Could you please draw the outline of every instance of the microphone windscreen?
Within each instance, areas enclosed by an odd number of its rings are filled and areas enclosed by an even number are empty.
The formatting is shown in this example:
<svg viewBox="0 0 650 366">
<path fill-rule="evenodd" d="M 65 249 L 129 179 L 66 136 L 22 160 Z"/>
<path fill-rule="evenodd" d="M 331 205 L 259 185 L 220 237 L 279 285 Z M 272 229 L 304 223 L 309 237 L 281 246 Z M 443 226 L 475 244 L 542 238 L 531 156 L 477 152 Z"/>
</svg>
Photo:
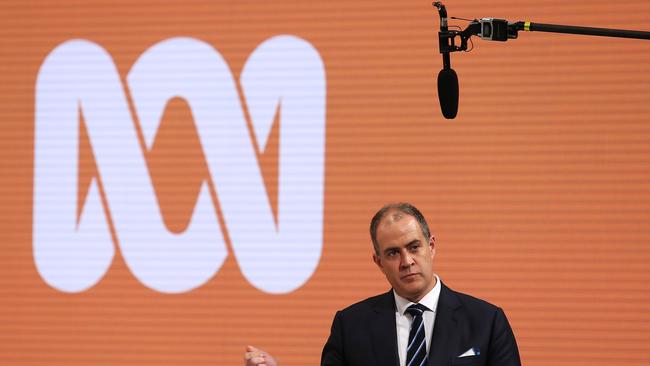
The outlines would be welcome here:
<svg viewBox="0 0 650 366">
<path fill-rule="evenodd" d="M 458 78 L 456 72 L 450 68 L 443 68 L 438 75 L 438 92 L 439 100 L 443 116 L 448 119 L 452 119 L 456 117 L 458 109 L 459 91 Z"/>
</svg>

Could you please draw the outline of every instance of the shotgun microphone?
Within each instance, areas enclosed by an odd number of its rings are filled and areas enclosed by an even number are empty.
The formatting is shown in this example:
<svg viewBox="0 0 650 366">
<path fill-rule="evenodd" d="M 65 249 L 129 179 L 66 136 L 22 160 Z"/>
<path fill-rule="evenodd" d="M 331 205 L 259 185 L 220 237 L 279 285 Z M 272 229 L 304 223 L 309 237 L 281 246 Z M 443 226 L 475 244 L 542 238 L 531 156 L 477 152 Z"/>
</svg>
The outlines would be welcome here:
<svg viewBox="0 0 650 366">
<path fill-rule="evenodd" d="M 444 68 L 439 72 L 437 81 L 439 101 L 443 116 L 447 119 L 455 119 L 458 110 L 459 92 L 458 78 L 455 71 L 450 67 L 448 68 Z"/>
<path fill-rule="evenodd" d="M 450 43 L 451 36 L 448 30 L 446 9 L 439 1 L 432 4 L 438 8 L 440 15 L 439 45 L 443 60 L 443 69 L 439 72 L 437 81 L 439 102 L 443 116 L 448 119 L 455 119 L 458 110 L 459 92 L 458 78 L 455 71 L 451 68 L 449 50 L 450 52 Z"/>
</svg>

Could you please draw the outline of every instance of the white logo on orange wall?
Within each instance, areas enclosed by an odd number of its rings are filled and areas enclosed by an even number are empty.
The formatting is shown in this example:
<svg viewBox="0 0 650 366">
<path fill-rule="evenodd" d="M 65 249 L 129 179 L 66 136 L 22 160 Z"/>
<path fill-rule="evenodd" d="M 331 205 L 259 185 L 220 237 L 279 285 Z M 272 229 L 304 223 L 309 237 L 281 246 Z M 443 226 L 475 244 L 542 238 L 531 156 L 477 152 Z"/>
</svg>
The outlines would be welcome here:
<svg viewBox="0 0 650 366">
<path fill-rule="evenodd" d="M 67 292 L 80 292 L 98 283 L 111 265 L 115 250 L 104 208 L 114 224 L 117 242 L 128 268 L 144 285 L 161 292 L 176 293 L 188 291 L 205 283 L 218 272 L 227 255 L 222 229 L 228 231 L 236 259 L 246 279 L 260 290 L 271 293 L 287 293 L 304 284 L 314 272 L 320 259 L 322 244 L 325 120 L 325 75 L 323 63 L 317 50 L 306 41 L 292 36 L 276 36 L 260 44 L 249 57 L 241 74 L 240 83 L 251 119 L 253 133 L 260 149 L 264 150 L 278 106 L 281 110 L 279 161 L 277 227 L 232 74 L 219 52 L 204 42 L 190 38 L 175 38 L 163 41 L 146 50 L 134 64 L 123 85 L 110 55 L 100 46 L 89 41 L 73 40 L 61 44 L 48 55 L 40 69 L 36 85 L 36 95 L 33 248 L 36 267 L 44 281 L 56 289 Z M 206 182 L 202 184 L 188 227 L 181 235 L 170 232 L 164 223 L 124 91 L 125 86 L 129 89 L 147 150 L 152 148 L 167 102 L 174 97 L 184 98 L 190 107 L 211 178 L 214 184 L 227 228 L 221 228 Z M 79 130 L 80 110 L 83 115 L 108 207 L 103 207 L 96 179 L 92 180 L 79 221 L 77 215 Z"/>
</svg>

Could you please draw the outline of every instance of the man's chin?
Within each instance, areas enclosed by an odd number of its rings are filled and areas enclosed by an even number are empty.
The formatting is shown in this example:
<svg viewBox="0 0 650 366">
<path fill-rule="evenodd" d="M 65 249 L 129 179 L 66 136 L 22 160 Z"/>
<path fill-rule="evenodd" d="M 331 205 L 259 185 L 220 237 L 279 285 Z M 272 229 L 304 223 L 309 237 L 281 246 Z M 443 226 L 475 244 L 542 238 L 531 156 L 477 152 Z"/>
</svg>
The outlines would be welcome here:
<svg viewBox="0 0 650 366">
<path fill-rule="evenodd" d="M 421 298 L 422 293 L 421 289 L 407 289 L 403 288 L 399 291 L 396 291 L 398 295 L 412 302 L 417 303 Z"/>
<path fill-rule="evenodd" d="M 399 295 L 405 298 L 410 299 L 414 297 L 417 297 L 422 291 L 424 287 L 420 282 L 421 281 L 414 281 L 412 282 L 406 283 L 402 283 L 398 292 Z"/>
</svg>

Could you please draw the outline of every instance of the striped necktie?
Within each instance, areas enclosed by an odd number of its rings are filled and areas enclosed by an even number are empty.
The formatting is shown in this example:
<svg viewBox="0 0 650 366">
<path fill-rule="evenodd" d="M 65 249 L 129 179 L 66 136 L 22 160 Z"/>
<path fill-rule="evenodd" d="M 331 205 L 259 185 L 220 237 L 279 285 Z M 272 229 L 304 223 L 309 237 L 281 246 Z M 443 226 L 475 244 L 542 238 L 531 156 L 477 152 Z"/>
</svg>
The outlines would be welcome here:
<svg viewBox="0 0 650 366">
<path fill-rule="evenodd" d="M 429 310 L 426 306 L 419 304 L 413 304 L 407 308 L 405 312 L 411 315 L 413 320 L 411 325 L 411 329 L 409 335 L 408 345 L 407 349 L 406 366 L 421 366 L 426 364 L 427 358 L 426 341 L 423 317 L 423 312 Z"/>
</svg>

